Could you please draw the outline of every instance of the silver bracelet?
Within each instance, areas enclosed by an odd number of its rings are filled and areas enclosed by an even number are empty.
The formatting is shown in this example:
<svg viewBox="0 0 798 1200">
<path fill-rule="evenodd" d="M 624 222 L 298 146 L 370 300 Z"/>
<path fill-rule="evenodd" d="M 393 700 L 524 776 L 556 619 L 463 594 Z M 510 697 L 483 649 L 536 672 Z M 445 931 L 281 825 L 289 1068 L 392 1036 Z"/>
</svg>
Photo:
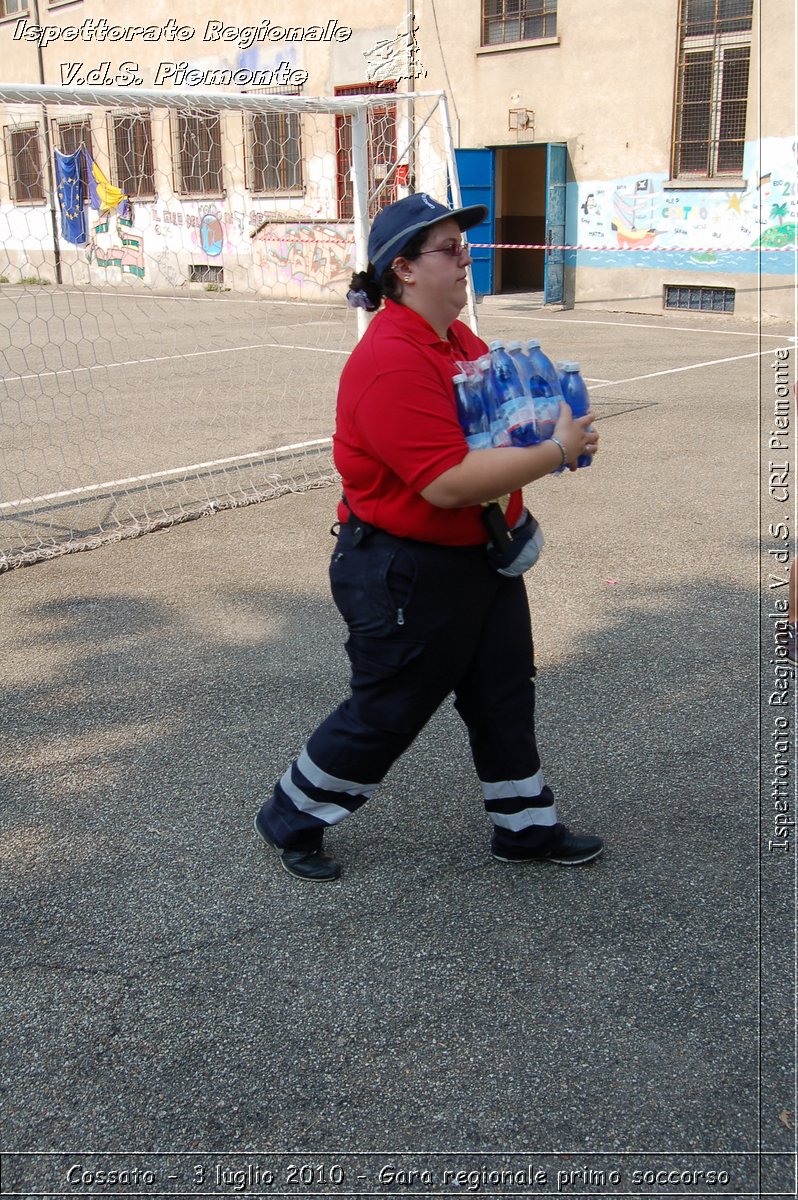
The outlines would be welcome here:
<svg viewBox="0 0 798 1200">
<path fill-rule="evenodd" d="M 566 450 L 562 442 L 556 437 L 552 436 L 549 440 L 556 444 L 559 448 L 562 456 L 561 463 L 560 465 L 565 465 L 567 458 Z"/>
</svg>

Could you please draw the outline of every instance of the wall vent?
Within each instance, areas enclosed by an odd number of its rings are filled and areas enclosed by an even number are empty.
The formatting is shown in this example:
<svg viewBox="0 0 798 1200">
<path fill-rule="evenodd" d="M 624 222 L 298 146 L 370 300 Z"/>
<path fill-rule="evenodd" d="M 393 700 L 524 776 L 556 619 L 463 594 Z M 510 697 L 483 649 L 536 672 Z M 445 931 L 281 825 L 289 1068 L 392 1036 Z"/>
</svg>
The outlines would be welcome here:
<svg viewBox="0 0 798 1200">
<path fill-rule="evenodd" d="M 667 309 L 722 313 L 734 313 L 735 289 L 731 288 L 684 285 L 665 285 L 663 307 Z"/>
<path fill-rule="evenodd" d="M 224 267 L 207 264 L 191 264 L 189 267 L 189 282 L 194 283 L 214 283 L 223 284 L 224 280 Z"/>
<path fill-rule="evenodd" d="M 512 108 L 508 110 L 508 130 L 534 132 L 534 111 L 523 108 Z"/>
</svg>

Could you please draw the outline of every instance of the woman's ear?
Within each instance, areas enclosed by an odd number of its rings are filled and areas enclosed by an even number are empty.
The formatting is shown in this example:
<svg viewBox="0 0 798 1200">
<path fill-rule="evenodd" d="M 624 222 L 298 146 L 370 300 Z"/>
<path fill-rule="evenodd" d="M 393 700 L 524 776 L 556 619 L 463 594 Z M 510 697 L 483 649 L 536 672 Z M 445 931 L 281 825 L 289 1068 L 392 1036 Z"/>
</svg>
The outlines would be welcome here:
<svg viewBox="0 0 798 1200">
<path fill-rule="evenodd" d="M 391 265 L 394 272 L 399 279 L 404 283 L 408 283 L 412 281 L 412 277 L 409 272 L 410 266 L 409 261 L 402 257 L 397 257 Z"/>
</svg>

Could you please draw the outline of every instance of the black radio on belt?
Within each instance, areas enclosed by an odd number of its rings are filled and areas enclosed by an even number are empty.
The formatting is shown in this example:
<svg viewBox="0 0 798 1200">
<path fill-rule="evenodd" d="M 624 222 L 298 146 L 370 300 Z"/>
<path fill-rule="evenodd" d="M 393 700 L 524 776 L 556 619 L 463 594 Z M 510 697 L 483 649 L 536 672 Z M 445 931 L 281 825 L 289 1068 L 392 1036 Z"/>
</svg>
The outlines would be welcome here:
<svg viewBox="0 0 798 1200">
<path fill-rule="evenodd" d="M 346 495 L 342 493 L 342 501 L 348 510 L 349 514 L 346 524 L 351 529 L 352 537 L 352 545 L 357 546 L 366 538 L 375 532 L 376 527 L 358 518 L 351 508 Z"/>
<path fill-rule="evenodd" d="M 501 554 L 510 548 L 513 543 L 513 534 L 507 522 L 503 511 L 498 503 L 494 501 L 482 507 L 481 518 L 494 550 Z"/>
</svg>

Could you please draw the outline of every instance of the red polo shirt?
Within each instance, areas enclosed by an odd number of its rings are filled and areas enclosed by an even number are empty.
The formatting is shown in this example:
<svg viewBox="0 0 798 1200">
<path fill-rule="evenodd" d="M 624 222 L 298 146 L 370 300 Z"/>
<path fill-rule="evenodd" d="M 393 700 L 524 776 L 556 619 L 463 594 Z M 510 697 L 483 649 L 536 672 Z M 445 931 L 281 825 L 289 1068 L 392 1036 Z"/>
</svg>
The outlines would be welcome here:
<svg viewBox="0 0 798 1200">
<path fill-rule="evenodd" d="M 457 417 L 452 381 L 458 360 L 474 360 L 487 351 L 487 345 L 459 320 L 452 324 L 444 341 L 423 318 L 406 306 L 387 300 L 346 362 L 339 385 L 333 455 L 351 509 L 363 520 L 395 535 L 445 545 L 473 545 L 487 542 L 479 505 L 455 509 L 438 508 L 425 500 L 419 493 L 446 470 L 458 465 L 469 451 Z M 506 515 L 511 528 L 522 512 L 521 492 L 513 492 Z M 344 522 L 350 514 L 343 504 L 339 505 L 339 519 Z"/>
</svg>

